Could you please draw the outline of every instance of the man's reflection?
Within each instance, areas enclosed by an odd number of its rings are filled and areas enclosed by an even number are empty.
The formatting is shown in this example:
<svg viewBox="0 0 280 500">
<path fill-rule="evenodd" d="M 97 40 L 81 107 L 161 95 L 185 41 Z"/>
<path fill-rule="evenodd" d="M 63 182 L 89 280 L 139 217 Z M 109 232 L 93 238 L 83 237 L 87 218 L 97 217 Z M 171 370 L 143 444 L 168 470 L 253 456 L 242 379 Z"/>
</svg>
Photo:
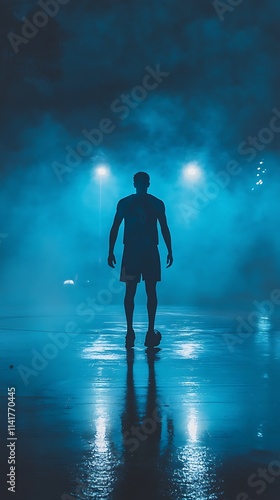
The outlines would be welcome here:
<svg viewBox="0 0 280 500">
<path fill-rule="evenodd" d="M 118 479 L 113 498 L 122 500 L 135 499 L 155 499 L 172 498 L 167 492 L 168 488 L 168 476 L 163 461 L 166 466 L 166 452 L 161 458 L 161 448 L 162 424 L 163 418 L 160 399 L 157 391 L 155 371 L 155 361 L 159 359 L 159 349 L 147 349 L 146 353 L 148 366 L 148 383 L 145 410 L 142 416 L 139 407 L 135 391 L 133 367 L 134 363 L 134 353 L 132 349 L 127 352 L 127 384 L 124 411 L 122 415 L 122 430 L 124 450 L 123 455 L 123 466 Z M 167 425 L 170 438 L 170 431 L 173 427 L 172 422 L 168 421 Z M 168 448 L 172 443 L 168 439 Z"/>
</svg>

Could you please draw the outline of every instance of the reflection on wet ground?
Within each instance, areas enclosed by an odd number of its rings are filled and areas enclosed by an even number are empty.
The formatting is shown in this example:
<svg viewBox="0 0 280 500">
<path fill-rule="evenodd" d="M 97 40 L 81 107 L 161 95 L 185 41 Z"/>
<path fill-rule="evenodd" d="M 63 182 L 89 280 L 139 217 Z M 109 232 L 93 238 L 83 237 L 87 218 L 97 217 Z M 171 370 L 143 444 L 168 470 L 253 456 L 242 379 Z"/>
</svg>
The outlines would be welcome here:
<svg viewBox="0 0 280 500">
<path fill-rule="evenodd" d="M 252 329 L 240 328 L 239 315 L 213 314 L 173 307 L 160 309 L 157 326 L 164 336 L 159 349 L 146 350 L 143 345 L 146 330 L 144 310 L 137 314 L 135 327 L 137 338 L 135 349 L 127 352 L 124 348 L 124 326 L 122 312 L 112 307 L 96 318 L 94 326 L 87 327 L 83 324 L 79 333 L 66 337 L 58 333 L 65 330 L 65 322 L 75 320 L 58 314 L 28 316 L 19 318 L 3 316 L 1 322 L 1 349 L 2 355 L 1 376 L 1 407 L 5 405 L 6 387 L 16 386 L 17 402 L 17 492 L 14 498 L 32 500 L 59 499 L 162 500 L 252 500 L 258 498 L 265 500 L 279 500 L 280 484 L 280 390 L 280 354 L 279 319 L 260 314 Z M 1 450 L 1 470 L 6 471 L 6 450 Z M 6 437 L 6 422 L 1 419 L 1 437 Z"/>
</svg>

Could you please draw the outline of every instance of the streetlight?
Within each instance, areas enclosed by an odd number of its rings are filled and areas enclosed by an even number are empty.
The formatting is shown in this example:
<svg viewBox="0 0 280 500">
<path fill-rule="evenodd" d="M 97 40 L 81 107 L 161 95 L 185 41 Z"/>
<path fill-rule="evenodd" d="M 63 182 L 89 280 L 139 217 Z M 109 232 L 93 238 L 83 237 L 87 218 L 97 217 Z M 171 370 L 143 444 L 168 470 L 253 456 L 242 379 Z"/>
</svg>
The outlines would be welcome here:
<svg viewBox="0 0 280 500">
<path fill-rule="evenodd" d="M 103 164 L 99 164 L 95 169 L 95 173 L 98 180 L 99 178 L 99 207 L 100 213 L 101 215 L 102 207 L 102 180 L 107 177 L 108 177 L 109 173 L 109 169 L 107 165 Z"/>
<path fill-rule="evenodd" d="M 202 176 L 203 175 L 202 170 L 197 162 L 190 162 L 184 167 L 183 172 L 184 177 L 187 181 L 191 183 L 195 183 L 201 180 Z"/>
<path fill-rule="evenodd" d="M 99 233 L 100 245 L 99 263 L 101 263 L 101 256 L 102 236 L 102 180 L 109 176 L 109 169 L 107 165 L 105 164 L 100 164 L 95 167 L 95 175 L 96 177 L 99 181 Z"/>
<path fill-rule="evenodd" d="M 101 165 L 96 168 L 96 173 L 99 178 L 102 179 L 102 177 L 104 177 L 108 175 L 108 169 L 105 165 Z"/>
</svg>

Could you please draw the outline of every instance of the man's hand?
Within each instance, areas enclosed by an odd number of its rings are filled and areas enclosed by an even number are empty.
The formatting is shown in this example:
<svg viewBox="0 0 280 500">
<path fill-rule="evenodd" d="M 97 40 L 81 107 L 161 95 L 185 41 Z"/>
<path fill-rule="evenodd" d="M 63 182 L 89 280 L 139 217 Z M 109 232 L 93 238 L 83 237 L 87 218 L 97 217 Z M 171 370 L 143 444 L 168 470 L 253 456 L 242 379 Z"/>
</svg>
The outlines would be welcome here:
<svg viewBox="0 0 280 500">
<path fill-rule="evenodd" d="M 167 257 L 167 265 L 166 267 L 168 268 L 172 266 L 173 262 L 173 257 L 172 253 L 169 253 Z"/>
<path fill-rule="evenodd" d="M 107 261 L 109 266 L 113 268 L 115 268 L 114 264 L 116 264 L 116 262 L 115 255 L 113 254 L 109 254 L 108 259 Z"/>
</svg>

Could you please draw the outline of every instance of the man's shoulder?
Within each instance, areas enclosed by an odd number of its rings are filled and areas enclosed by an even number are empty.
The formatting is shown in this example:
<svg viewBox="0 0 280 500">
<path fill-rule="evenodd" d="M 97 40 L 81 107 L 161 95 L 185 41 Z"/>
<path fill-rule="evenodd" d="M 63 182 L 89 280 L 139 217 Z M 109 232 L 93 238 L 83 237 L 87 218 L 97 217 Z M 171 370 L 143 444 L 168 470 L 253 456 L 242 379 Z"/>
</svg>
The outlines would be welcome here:
<svg viewBox="0 0 280 500">
<path fill-rule="evenodd" d="M 132 201 L 135 196 L 136 195 L 131 194 L 133 195 L 130 195 L 119 200 L 118 205 L 119 205 L 123 206 L 127 204 L 131 201 Z"/>
<path fill-rule="evenodd" d="M 148 197 L 149 195 L 151 201 L 156 207 L 160 209 L 164 209 L 164 202 L 160 199 L 154 196 L 155 195 L 148 194 Z"/>
</svg>

